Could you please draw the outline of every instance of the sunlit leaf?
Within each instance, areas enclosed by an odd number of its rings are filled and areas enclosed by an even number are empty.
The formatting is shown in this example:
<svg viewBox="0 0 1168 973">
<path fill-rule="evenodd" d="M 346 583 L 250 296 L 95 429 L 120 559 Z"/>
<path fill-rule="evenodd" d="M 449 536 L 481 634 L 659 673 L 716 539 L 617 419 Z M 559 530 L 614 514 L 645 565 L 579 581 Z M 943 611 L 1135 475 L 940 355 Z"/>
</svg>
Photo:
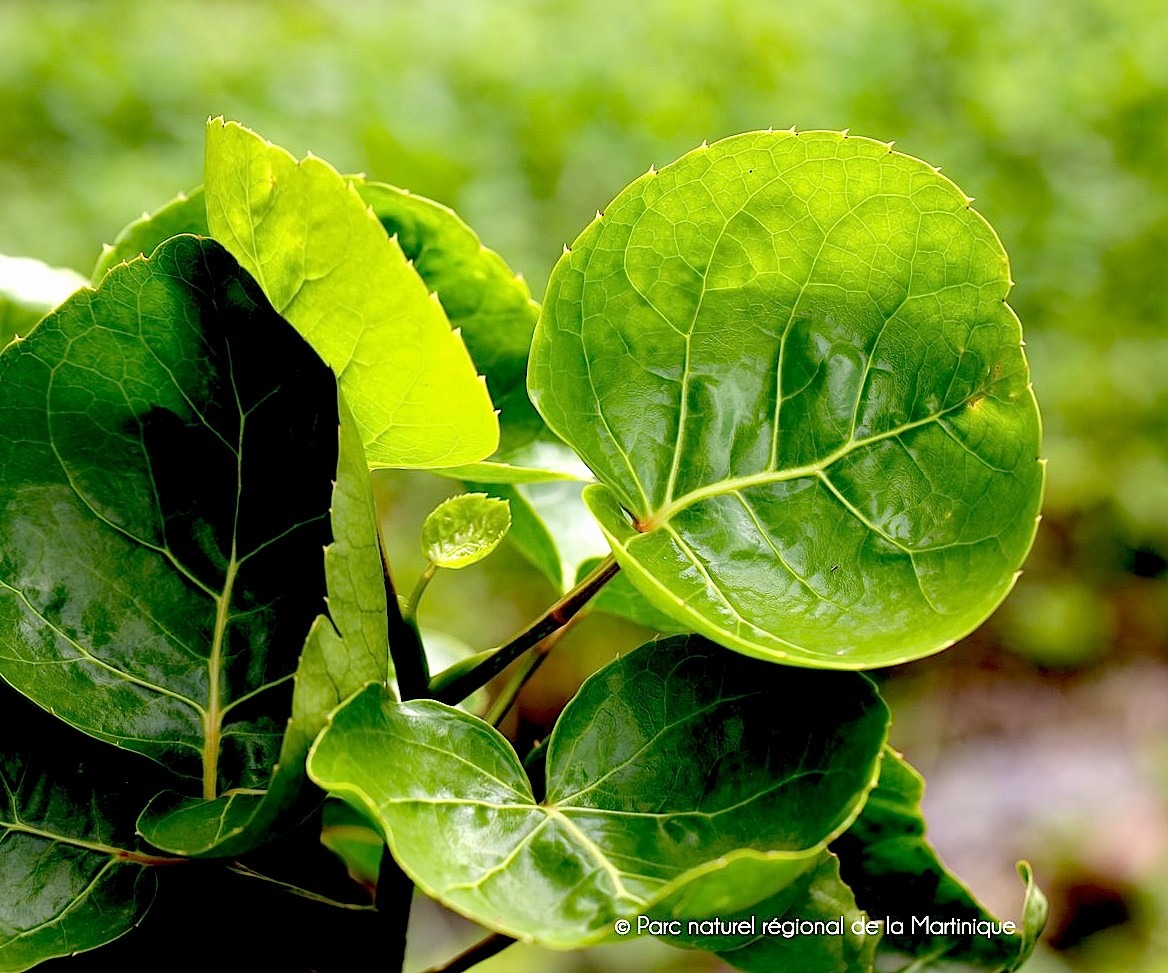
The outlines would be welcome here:
<svg viewBox="0 0 1168 973">
<path fill-rule="evenodd" d="M 313 780 L 378 820 L 401 866 L 421 888 L 455 910 L 501 932 L 562 948 L 585 945 L 610 936 L 614 918 L 658 911 L 680 915 L 736 910 L 772 895 L 816 863 L 824 844 L 849 824 L 872 783 L 888 714 L 870 682 L 860 675 L 781 669 L 726 652 L 700 638 L 681 637 L 649 644 L 591 676 L 563 713 L 551 737 L 546 761 L 547 797 L 538 804 L 517 756 L 502 735 L 480 720 L 429 699 L 398 703 L 371 687 L 340 709 L 313 748 L 308 767 Z"/>
<path fill-rule="evenodd" d="M 929 166 L 875 141 L 833 133 L 760 133 L 731 137 L 635 181 L 587 228 L 554 270 L 532 348 L 528 389 L 551 429 L 576 449 L 602 483 L 584 492 L 628 578 L 659 608 L 697 631 L 745 653 L 801 665 L 859 668 L 897 663 L 942 649 L 980 623 L 1008 592 L 1034 535 L 1043 479 L 1039 450 L 1040 426 L 1016 318 L 1005 301 L 1010 282 L 1007 259 L 996 236 L 959 189 Z"/>
<path fill-rule="evenodd" d="M 421 544 L 423 555 L 431 562 L 443 568 L 458 569 L 474 564 L 489 555 L 505 537 L 511 525 L 510 507 L 506 500 L 488 496 L 484 493 L 468 493 L 454 496 L 444 501 L 427 516 L 421 528 Z"/>
<path fill-rule="evenodd" d="M 1017 970 L 1030 955 L 1047 919 L 1047 902 L 1024 862 L 1019 869 L 1026 887 L 1022 919 L 1013 935 L 1001 932 L 1002 921 L 986 912 L 963 884 L 946 869 L 927 840 L 920 805 L 925 784 L 919 775 L 892 748 L 885 748 L 877 787 L 872 791 L 860 817 L 831 848 L 840 857 L 842 876 L 855 893 L 857 902 L 874 915 L 901 920 L 901 928 L 886 930 L 879 952 L 902 960 L 888 968 L 897 969 L 913 960 L 927 959 L 929 971 L 987 970 L 996 972 Z M 926 918 L 937 925 L 920 924 Z"/>
<path fill-rule="evenodd" d="M 500 442 L 494 458 L 505 460 L 537 437 L 545 426 L 527 397 L 526 380 L 528 352 L 539 311 L 525 282 L 508 267 L 498 254 L 484 246 L 476 234 L 448 207 L 389 185 L 367 180 L 355 180 L 355 189 L 399 245 L 429 289 L 436 294 L 452 326 L 458 328 L 477 369 L 485 376 L 492 401 L 499 410 Z"/>
<path fill-rule="evenodd" d="M 203 797 L 266 785 L 283 736 L 297 660 L 325 592 L 323 548 L 329 541 L 330 490 L 337 466 L 337 392 L 334 377 L 306 343 L 272 311 L 249 278 L 217 243 L 183 235 L 164 244 L 150 261 L 138 260 L 112 269 L 97 291 L 81 290 L 0 357 L 0 466 L 5 471 L 0 520 L 0 674 L 20 692 L 92 736 L 149 755 L 183 778 Z"/>
<path fill-rule="evenodd" d="M 293 324 L 334 371 L 360 429 L 371 466 L 438 467 L 479 461 L 495 450 L 498 440 L 498 424 L 484 383 L 442 309 L 352 186 L 325 162 L 311 156 L 301 161 L 237 124 L 216 119 L 208 122 L 205 191 L 209 229 L 255 278 L 274 308 Z"/>
</svg>

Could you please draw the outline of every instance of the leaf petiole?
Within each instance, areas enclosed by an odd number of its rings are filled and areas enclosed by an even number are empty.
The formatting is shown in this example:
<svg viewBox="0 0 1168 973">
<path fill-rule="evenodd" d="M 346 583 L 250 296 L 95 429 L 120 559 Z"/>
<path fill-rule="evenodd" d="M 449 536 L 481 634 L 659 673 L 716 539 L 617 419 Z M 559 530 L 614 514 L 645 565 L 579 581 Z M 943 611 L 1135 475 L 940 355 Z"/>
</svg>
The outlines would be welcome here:
<svg viewBox="0 0 1168 973">
<path fill-rule="evenodd" d="M 425 973 L 461 973 L 496 955 L 516 942 L 514 938 L 499 933 L 495 933 L 476 943 L 443 965 L 429 968 Z"/>
<path fill-rule="evenodd" d="M 476 690 L 485 685 L 526 651 L 566 625 L 603 586 L 614 577 L 620 568 L 614 557 L 610 554 L 600 562 L 596 568 L 531 624 L 477 665 L 447 683 L 438 692 L 431 687 L 432 697 L 450 705 L 455 705 Z"/>
<path fill-rule="evenodd" d="M 412 621 L 416 620 L 419 603 L 428 585 L 436 573 L 438 566 L 437 561 L 431 560 L 427 564 L 406 601 L 403 613 L 406 618 Z"/>
</svg>

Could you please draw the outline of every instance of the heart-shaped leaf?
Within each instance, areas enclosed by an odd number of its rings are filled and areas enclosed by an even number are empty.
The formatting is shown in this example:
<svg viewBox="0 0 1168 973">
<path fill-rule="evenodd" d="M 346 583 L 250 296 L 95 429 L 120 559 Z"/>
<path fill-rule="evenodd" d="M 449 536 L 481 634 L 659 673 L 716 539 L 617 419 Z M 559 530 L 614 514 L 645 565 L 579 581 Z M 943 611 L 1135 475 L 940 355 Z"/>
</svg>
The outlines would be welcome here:
<svg viewBox="0 0 1168 973">
<path fill-rule="evenodd" d="M 495 451 L 499 428 L 487 390 L 458 335 L 452 331 L 443 311 L 353 187 L 328 164 L 312 156 L 301 161 L 239 125 L 216 119 L 208 123 L 204 194 L 210 231 L 256 280 L 274 308 L 296 327 L 334 371 L 361 431 L 370 465 L 431 468 L 475 462 Z"/>
<path fill-rule="evenodd" d="M 858 819 L 831 848 L 840 858 L 842 876 L 854 892 L 858 903 L 874 915 L 902 921 L 898 928 L 886 929 L 879 953 L 902 959 L 928 961 L 928 970 L 945 971 L 983 970 L 995 973 L 1017 970 L 1030 955 L 1047 919 L 1047 903 L 1025 862 L 1018 867 L 1026 887 L 1021 923 L 1015 923 L 1016 935 L 993 931 L 1003 923 L 985 911 L 960 881 L 947 871 L 926 839 L 920 804 L 924 788 L 922 777 L 890 747 L 885 749 L 878 782 Z"/>
<path fill-rule="evenodd" d="M 321 549 L 330 539 L 328 512 L 337 459 L 337 390 L 333 375 L 301 338 L 268 306 L 250 279 L 217 243 L 184 235 L 161 246 L 154 257 L 113 268 L 96 291 L 80 291 L 0 356 L 0 466 L 5 472 L 0 504 L 0 674 L 20 692 L 94 737 L 149 755 L 214 798 L 227 789 L 264 787 L 280 748 L 298 656 L 326 589 Z"/>
<path fill-rule="evenodd" d="M 30 706 L 8 687 L 0 684 L 0 875 L 0 971 L 24 971 L 51 957 L 65 956 L 100 946 L 126 933 L 140 921 L 153 900 L 156 882 L 151 866 L 163 861 L 142 848 L 132 825 L 143 794 L 127 774 L 132 758 L 90 741 Z"/>
<path fill-rule="evenodd" d="M 484 493 L 466 493 L 449 498 L 441 503 L 426 517 L 421 529 L 421 545 L 423 554 L 431 564 L 450 569 L 461 569 L 482 560 L 496 548 L 506 535 L 511 525 L 510 507 L 506 500 L 488 496 Z"/>
<path fill-rule="evenodd" d="M 854 818 L 871 783 L 887 726 L 887 711 L 870 682 L 860 675 L 782 669 L 733 655 L 698 637 L 680 637 L 649 644 L 591 676 L 563 713 L 548 743 L 545 799 L 538 804 L 517 756 L 503 737 L 485 722 L 429 699 L 397 703 L 371 686 L 340 709 L 312 749 L 308 770 L 314 781 L 377 819 L 403 869 L 421 888 L 455 910 L 501 932 L 560 948 L 584 946 L 610 936 L 614 918 L 651 912 L 708 916 L 711 909 L 736 910 L 771 895 L 814 866 L 824 845 Z"/>
<path fill-rule="evenodd" d="M 550 428 L 576 449 L 602 482 L 584 494 L 629 578 L 656 606 L 690 627 L 746 654 L 802 665 L 852 669 L 892 664 L 940 650 L 979 624 L 1007 593 L 1034 536 L 1043 480 L 1039 451 L 1040 426 L 1016 318 L 1004 300 L 1010 285 L 1007 259 L 996 236 L 960 190 L 931 167 L 871 140 L 832 133 L 761 133 L 728 138 L 636 180 L 589 226 L 554 269 L 531 351 L 528 389 Z"/>
<path fill-rule="evenodd" d="M 386 683 L 392 674 L 389 659 L 385 592 L 370 477 L 356 426 L 342 399 L 338 402 L 341 419 L 337 471 L 330 512 L 333 540 L 324 551 L 329 617 L 318 615 L 307 638 L 293 681 L 291 716 L 267 792 L 249 791 L 206 800 L 167 791 L 157 797 L 138 819 L 138 831 L 157 848 L 188 856 L 233 857 L 271 839 L 284 825 L 301 819 L 296 810 L 305 800 L 304 765 L 309 746 L 325 725 L 328 713 L 368 682 Z"/>
</svg>

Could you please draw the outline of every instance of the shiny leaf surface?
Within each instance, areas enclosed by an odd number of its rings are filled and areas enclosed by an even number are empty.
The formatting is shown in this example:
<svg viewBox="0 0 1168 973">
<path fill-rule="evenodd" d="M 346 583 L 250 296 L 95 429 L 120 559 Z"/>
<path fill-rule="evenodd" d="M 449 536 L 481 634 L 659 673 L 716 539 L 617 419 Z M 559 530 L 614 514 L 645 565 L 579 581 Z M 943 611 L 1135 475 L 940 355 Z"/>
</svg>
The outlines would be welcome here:
<svg viewBox="0 0 1168 973">
<path fill-rule="evenodd" d="M 6 686 L 0 685 L 0 904 L 0 972 L 27 970 L 45 960 L 102 946 L 132 929 L 148 910 L 155 894 L 154 872 L 148 867 L 159 860 L 142 849 L 132 826 L 142 792 L 127 776 L 133 758 L 87 740 L 29 705 Z"/>
<path fill-rule="evenodd" d="M 657 910 L 678 915 L 738 909 L 771 895 L 816 863 L 824 844 L 849 824 L 871 784 L 887 725 L 887 712 L 871 683 L 860 675 L 780 669 L 726 652 L 701 638 L 681 637 L 648 644 L 592 676 L 564 711 L 550 739 L 546 763 L 547 797 L 538 804 L 516 754 L 499 732 L 473 717 L 431 700 L 396 703 L 372 686 L 340 709 L 313 748 L 308 772 L 319 784 L 378 820 L 403 870 L 428 894 L 492 929 L 564 949 L 606 939 L 615 918 Z"/>
<path fill-rule="evenodd" d="M 480 561 L 491 553 L 505 537 L 511 525 L 510 507 L 508 501 L 480 493 L 467 493 L 454 496 L 444 501 L 427 516 L 421 528 L 421 546 L 423 555 L 432 563 L 447 569 L 460 569 Z"/>
<path fill-rule="evenodd" d="M 864 923 L 868 917 L 857 905 L 851 891 L 840 878 L 839 863 L 835 856 L 825 851 L 812 867 L 775 895 L 738 913 L 717 917 L 729 923 L 748 923 L 747 930 L 731 934 L 705 935 L 700 934 L 661 937 L 672 944 L 711 951 L 735 968 L 752 973 L 775 973 L 779 971 L 806 971 L 810 973 L 871 973 L 880 934 L 869 935 L 864 924 L 853 929 L 853 923 Z M 815 923 L 823 923 L 822 932 L 816 930 Z"/>
<path fill-rule="evenodd" d="M 1030 955 L 1047 919 L 1047 903 L 1025 862 L 1018 867 L 1027 889 L 1018 935 L 961 932 L 962 926 L 936 932 L 932 927 L 913 927 L 912 918 L 929 917 L 939 923 L 1002 923 L 978 904 L 967 888 L 944 867 L 925 838 L 925 826 L 920 807 L 925 782 L 892 748 L 885 748 L 877 787 L 872 791 L 860 817 L 831 848 L 841 860 L 843 878 L 853 890 L 859 904 L 877 916 L 903 919 L 903 932 L 888 931 L 881 943 L 880 953 L 906 961 L 926 959 L 928 969 L 937 971 L 977 969 L 996 972 L 1017 970 Z"/>
<path fill-rule="evenodd" d="M 938 651 L 979 624 L 1007 593 L 1033 538 L 1044 476 L 1038 457 L 1040 426 L 1016 317 L 1004 301 L 1011 282 L 1002 244 L 960 190 L 931 167 L 871 140 L 832 133 L 757 133 L 728 138 L 636 180 L 586 229 L 552 274 L 531 354 L 528 390 L 551 429 L 576 449 L 602 483 L 584 494 L 630 579 L 656 606 L 693 629 L 744 653 L 800 665 L 855 669 L 892 664 Z"/>
<path fill-rule="evenodd" d="M 326 589 L 321 549 L 330 539 L 328 516 L 331 482 L 337 467 L 337 390 L 333 375 L 299 336 L 271 310 L 251 281 L 218 243 L 187 236 L 171 239 L 151 258 L 113 268 L 98 290 L 77 293 L 0 358 L 0 466 L 5 474 L 0 500 L 0 674 L 20 692 L 92 736 L 148 755 L 186 778 L 209 799 L 226 789 L 264 787 L 281 743 L 298 656 Z"/>
<path fill-rule="evenodd" d="M 209 229 L 253 276 L 275 309 L 290 321 L 334 371 L 360 429 L 370 465 L 431 468 L 475 462 L 495 451 L 499 426 L 485 386 L 458 335 L 452 331 L 438 300 L 434 298 L 352 186 L 329 165 L 311 155 L 302 162 L 239 125 L 216 119 L 208 123 L 205 177 L 205 196 Z"/>
</svg>

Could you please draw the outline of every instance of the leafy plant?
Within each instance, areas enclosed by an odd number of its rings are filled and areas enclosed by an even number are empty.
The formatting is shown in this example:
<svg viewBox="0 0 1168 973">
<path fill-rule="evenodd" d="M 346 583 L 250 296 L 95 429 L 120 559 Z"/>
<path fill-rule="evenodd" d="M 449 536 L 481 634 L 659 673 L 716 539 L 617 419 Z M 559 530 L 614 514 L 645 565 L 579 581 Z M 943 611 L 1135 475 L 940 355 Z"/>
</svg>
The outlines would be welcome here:
<svg viewBox="0 0 1168 973">
<path fill-rule="evenodd" d="M 210 121 L 204 185 L 129 226 L 100 259 L 92 279 L 0 354 L 0 672 L 6 684 L 0 752 L 0 970 L 21 970 L 127 936 L 111 955 L 229 920 L 205 902 L 245 902 L 260 923 L 307 910 L 299 944 L 281 962 L 314 969 L 347 968 L 346 950 L 400 965 L 414 886 L 495 934 L 447 969 L 463 969 L 516 938 L 567 950 L 640 933 L 716 953 L 741 970 L 1018 969 L 1045 923 L 1045 902 L 1026 866 L 1023 921 L 1006 925 L 986 914 L 924 841 L 920 778 L 887 743 L 889 711 L 863 672 L 938 652 L 977 626 L 1007 594 L 1033 539 L 1043 484 L 1039 418 L 1008 293 L 1008 262 L 993 231 L 938 171 L 881 143 L 837 133 L 754 132 L 702 147 L 629 185 L 562 256 L 539 311 L 520 280 L 447 208 L 288 153 L 234 123 Z M 430 672 L 437 637 L 418 628 L 417 609 L 431 575 L 484 559 L 507 536 L 564 594 L 507 643 Z M 521 755 L 495 726 L 564 628 L 590 603 L 667 634 L 598 670 L 563 711 L 547 743 Z M 428 566 L 408 599 L 397 596 L 372 500 L 370 468 L 430 469 L 469 485 L 418 525 Z M 484 719 L 457 706 L 521 659 Z"/>
</svg>

